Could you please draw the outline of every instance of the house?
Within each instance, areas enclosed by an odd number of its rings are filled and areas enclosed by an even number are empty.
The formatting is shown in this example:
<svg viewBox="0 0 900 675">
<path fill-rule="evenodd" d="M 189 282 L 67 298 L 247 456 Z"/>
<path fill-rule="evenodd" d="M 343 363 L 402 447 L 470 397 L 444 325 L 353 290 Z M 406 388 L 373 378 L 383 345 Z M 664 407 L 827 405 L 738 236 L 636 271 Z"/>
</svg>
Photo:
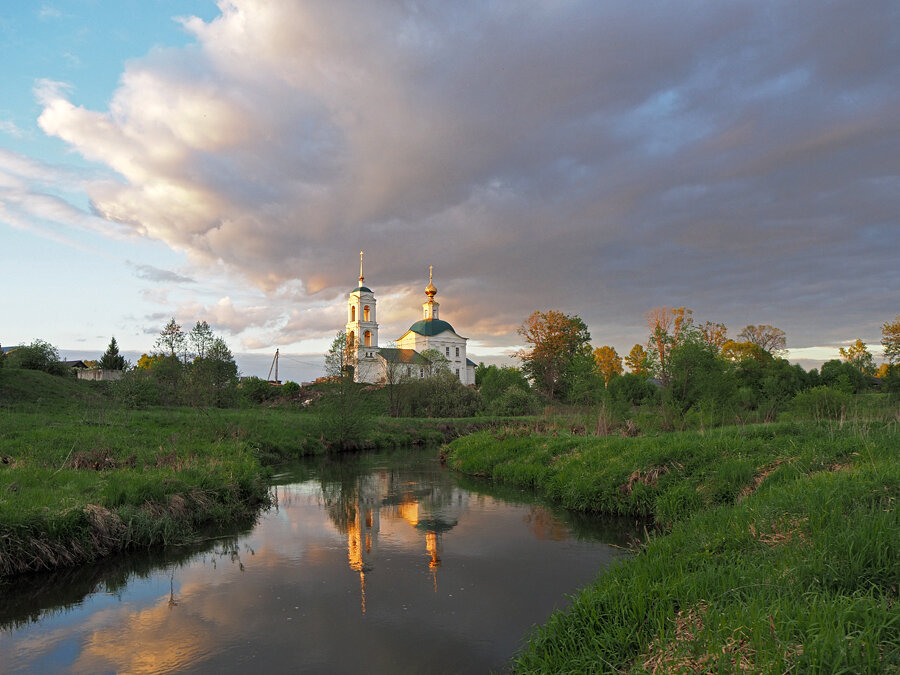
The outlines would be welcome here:
<svg viewBox="0 0 900 675">
<path fill-rule="evenodd" d="M 425 289 L 426 301 L 423 305 L 423 316 L 395 341 L 396 347 L 385 348 L 378 346 L 378 326 L 376 314 L 377 302 L 373 291 L 364 285 L 363 256 L 361 251 L 359 285 L 350 292 L 348 299 L 348 320 L 345 326 L 348 347 L 355 360 L 354 379 L 359 382 L 378 383 L 389 379 L 389 371 L 395 372 L 398 367 L 405 376 L 422 378 L 431 372 L 433 365 L 427 354 L 442 356 L 449 369 L 466 385 L 475 385 L 475 363 L 468 359 L 466 351 L 468 338 L 459 335 L 450 323 L 439 318 L 439 304 L 435 299 L 437 290 L 433 283 L 433 265 L 429 269 L 429 282 Z"/>
</svg>

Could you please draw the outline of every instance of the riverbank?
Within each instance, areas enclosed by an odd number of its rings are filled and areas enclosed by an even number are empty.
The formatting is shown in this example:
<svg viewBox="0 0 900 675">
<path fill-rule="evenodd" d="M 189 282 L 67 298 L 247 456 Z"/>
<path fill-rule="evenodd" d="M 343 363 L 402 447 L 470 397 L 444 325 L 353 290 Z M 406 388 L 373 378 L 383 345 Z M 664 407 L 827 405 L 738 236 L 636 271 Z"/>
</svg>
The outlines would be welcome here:
<svg viewBox="0 0 900 675">
<path fill-rule="evenodd" d="M 483 432 L 453 441 L 445 451 L 447 464 L 456 470 L 514 484 L 536 486 L 562 505 L 587 512 L 627 514 L 649 519 L 659 528 L 632 559 L 622 562 L 577 595 L 569 609 L 555 614 L 533 634 L 514 662 L 517 672 L 677 672 L 750 670 L 754 672 L 881 672 L 900 667 L 900 565 L 900 519 L 896 507 L 900 486 L 900 431 L 895 423 L 790 423 L 634 438 L 522 435 L 518 432 Z"/>
<path fill-rule="evenodd" d="M 287 406 L 218 409 L 177 407 L 133 410 L 123 407 L 86 383 L 36 372 L 0 370 L 0 506 L 0 577 L 89 563 L 124 550 L 190 543 L 205 526 L 252 518 L 268 501 L 269 466 L 291 459 L 333 450 L 322 434 L 320 420 L 314 412 Z M 438 444 L 495 422 L 491 420 L 406 420 L 374 418 L 363 442 L 350 449 L 371 449 Z"/>
</svg>

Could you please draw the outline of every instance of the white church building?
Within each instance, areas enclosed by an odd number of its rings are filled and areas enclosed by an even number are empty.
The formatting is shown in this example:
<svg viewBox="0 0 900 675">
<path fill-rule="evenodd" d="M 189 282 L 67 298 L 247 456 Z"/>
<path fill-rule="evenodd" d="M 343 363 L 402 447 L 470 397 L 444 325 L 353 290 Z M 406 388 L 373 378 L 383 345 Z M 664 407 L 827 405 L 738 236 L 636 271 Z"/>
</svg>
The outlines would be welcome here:
<svg viewBox="0 0 900 675">
<path fill-rule="evenodd" d="M 378 325 L 376 317 L 376 299 L 373 291 L 364 285 L 363 262 L 361 251 L 359 285 L 350 292 L 348 300 L 348 320 L 345 327 L 348 347 L 355 356 L 354 379 L 359 382 L 377 383 L 385 381 L 390 364 L 396 364 L 405 377 L 424 378 L 431 369 L 431 362 L 421 354 L 427 350 L 435 350 L 443 356 L 450 371 L 456 375 L 464 385 L 475 385 L 475 363 L 467 358 L 466 346 L 468 338 L 460 336 L 449 323 L 439 318 L 439 303 L 434 300 L 437 290 L 433 284 L 433 267 L 430 267 L 429 282 L 424 291 L 428 299 L 423 305 L 423 317 L 411 325 L 409 329 L 395 341 L 396 347 L 378 347 Z"/>
</svg>

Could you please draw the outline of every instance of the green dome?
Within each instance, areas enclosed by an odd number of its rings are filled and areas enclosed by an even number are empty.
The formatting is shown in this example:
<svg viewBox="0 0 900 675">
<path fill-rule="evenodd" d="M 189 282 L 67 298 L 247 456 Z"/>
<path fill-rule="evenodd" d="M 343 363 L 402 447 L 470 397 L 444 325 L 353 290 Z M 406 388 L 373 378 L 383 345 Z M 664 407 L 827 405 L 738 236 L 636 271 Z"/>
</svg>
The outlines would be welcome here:
<svg viewBox="0 0 900 675">
<path fill-rule="evenodd" d="M 356 292 L 365 292 L 372 293 L 373 291 L 367 287 L 365 286 L 359 286 L 351 291 L 351 293 Z"/>
<path fill-rule="evenodd" d="M 426 319 L 415 322 L 409 330 L 418 334 L 431 337 L 448 330 L 455 333 L 454 329 L 448 322 L 437 319 Z"/>
</svg>

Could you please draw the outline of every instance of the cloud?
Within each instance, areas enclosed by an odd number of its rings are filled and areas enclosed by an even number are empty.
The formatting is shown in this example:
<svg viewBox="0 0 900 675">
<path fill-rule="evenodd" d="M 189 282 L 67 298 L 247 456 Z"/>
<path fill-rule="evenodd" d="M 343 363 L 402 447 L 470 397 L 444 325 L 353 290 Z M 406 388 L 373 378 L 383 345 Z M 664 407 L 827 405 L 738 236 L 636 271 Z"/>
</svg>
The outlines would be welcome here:
<svg viewBox="0 0 900 675">
<path fill-rule="evenodd" d="M 619 342 L 623 349 L 644 336 L 643 311 L 664 304 L 692 306 L 700 320 L 779 325 L 797 346 L 836 341 L 884 321 L 884 299 L 900 292 L 897 155 L 900 144 L 900 46 L 896 3 L 872 1 L 865 12 L 807 2 L 697 2 L 645 7 L 628 2 L 482 2 L 346 5 L 339 3 L 223 0 L 215 20 L 181 19 L 195 43 L 183 49 L 159 49 L 128 63 L 107 111 L 91 111 L 71 103 L 72 91 L 57 82 L 39 82 L 40 128 L 121 176 L 87 187 L 98 216 L 187 253 L 196 265 L 224 265 L 276 299 L 286 287 L 299 294 L 299 306 L 283 318 L 282 333 L 300 338 L 326 329 L 322 301 L 341 299 L 354 282 L 356 252 L 364 248 L 372 287 L 418 315 L 419 286 L 430 263 L 459 332 L 500 344 L 534 309 L 558 308 L 585 317 L 598 343 Z"/>
<path fill-rule="evenodd" d="M 150 265 L 137 263 L 130 261 L 126 261 L 127 265 L 135 271 L 135 276 L 142 279 L 157 282 L 167 282 L 192 284 L 197 282 L 189 277 L 167 270 L 160 269 Z"/>
</svg>

